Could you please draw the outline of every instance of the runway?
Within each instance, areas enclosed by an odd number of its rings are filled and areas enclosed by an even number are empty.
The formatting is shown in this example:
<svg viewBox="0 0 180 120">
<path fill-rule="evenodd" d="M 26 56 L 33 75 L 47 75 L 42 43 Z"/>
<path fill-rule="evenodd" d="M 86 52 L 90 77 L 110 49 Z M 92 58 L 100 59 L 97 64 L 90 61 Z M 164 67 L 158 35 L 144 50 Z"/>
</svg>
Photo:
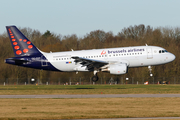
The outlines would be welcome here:
<svg viewBox="0 0 180 120">
<path fill-rule="evenodd" d="M 136 98 L 151 98 L 155 97 L 153 98 L 164 97 L 180 97 L 180 94 L 83 94 L 79 95 L 0 95 L 0 98 L 131 98 L 129 97 Z"/>
</svg>

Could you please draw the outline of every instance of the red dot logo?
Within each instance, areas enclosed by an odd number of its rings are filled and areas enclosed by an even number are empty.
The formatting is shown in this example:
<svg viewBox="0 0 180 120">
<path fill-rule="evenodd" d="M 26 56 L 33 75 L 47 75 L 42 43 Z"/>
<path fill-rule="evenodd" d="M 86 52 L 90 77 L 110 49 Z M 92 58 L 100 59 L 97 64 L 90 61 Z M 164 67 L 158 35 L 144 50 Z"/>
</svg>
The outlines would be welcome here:
<svg viewBox="0 0 180 120">
<path fill-rule="evenodd" d="M 28 40 L 27 44 L 31 44 L 30 40 L 29 42 Z"/>
<path fill-rule="evenodd" d="M 19 41 L 22 41 L 22 39 L 19 39 Z"/>
<path fill-rule="evenodd" d="M 11 36 L 11 38 L 14 38 L 14 36 Z"/>
<path fill-rule="evenodd" d="M 12 36 L 14 34 L 11 33 L 10 35 Z"/>
<path fill-rule="evenodd" d="M 11 30 L 10 33 L 12 33 Z"/>
<path fill-rule="evenodd" d="M 23 41 L 26 42 L 28 40 L 24 39 Z"/>
<path fill-rule="evenodd" d="M 17 42 L 13 42 L 13 45 L 17 45 Z"/>
<path fill-rule="evenodd" d="M 16 41 L 16 39 L 12 39 L 12 41 Z"/>
<path fill-rule="evenodd" d="M 23 51 L 19 50 L 17 51 L 16 52 L 17 56 L 18 55 L 22 54 L 22 52 Z"/>
<path fill-rule="evenodd" d="M 28 49 L 24 49 L 23 52 L 26 53 L 28 52 Z"/>
<path fill-rule="evenodd" d="M 20 47 L 19 46 L 15 46 L 14 49 L 18 50 Z"/>
<path fill-rule="evenodd" d="M 31 49 L 34 47 L 31 45 L 29 45 L 28 48 Z"/>
</svg>

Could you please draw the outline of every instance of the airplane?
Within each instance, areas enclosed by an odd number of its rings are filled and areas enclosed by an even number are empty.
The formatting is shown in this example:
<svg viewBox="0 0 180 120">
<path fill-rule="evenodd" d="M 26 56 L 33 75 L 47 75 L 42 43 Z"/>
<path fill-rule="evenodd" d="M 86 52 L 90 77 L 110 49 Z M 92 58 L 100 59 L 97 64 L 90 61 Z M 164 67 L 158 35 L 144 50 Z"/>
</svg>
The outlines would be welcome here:
<svg viewBox="0 0 180 120">
<path fill-rule="evenodd" d="M 169 52 L 162 47 L 154 46 L 148 46 L 147 44 L 144 46 L 121 47 L 117 48 L 109 48 L 97 49 L 72 51 L 58 52 L 51 52 L 49 53 L 43 52 L 34 46 L 32 42 L 22 34 L 20 30 L 15 26 L 6 26 L 7 31 L 14 51 L 15 57 L 9 58 L 5 60 L 5 63 L 20 66 L 38 69 L 44 70 L 64 72 L 77 72 L 75 73 L 86 71 L 90 71 L 94 73 L 92 80 L 94 82 L 98 81 L 97 73 L 101 71 L 104 72 L 110 72 L 110 74 L 119 75 L 128 73 L 128 68 L 135 67 L 142 67 L 147 66 L 150 71 L 150 76 L 152 76 L 151 70 L 151 66 L 165 64 L 171 62 L 176 59 L 175 55 Z"/>
</svg>

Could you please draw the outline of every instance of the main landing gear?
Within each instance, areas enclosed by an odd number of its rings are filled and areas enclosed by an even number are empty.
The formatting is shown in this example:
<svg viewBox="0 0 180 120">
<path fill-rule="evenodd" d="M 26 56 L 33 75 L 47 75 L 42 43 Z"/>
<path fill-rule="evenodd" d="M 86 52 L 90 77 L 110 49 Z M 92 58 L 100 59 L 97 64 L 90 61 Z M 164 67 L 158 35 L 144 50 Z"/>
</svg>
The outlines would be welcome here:
<svg viewBox="0 0 180 120">
<path fill-rule="evenodd" d="M 97 72 L 99 71 L 94 71 L 94 76 L 92 78 L 93 83 L 94 82 L 98 81 L 99 77 L 98 79 Z"/>
</svg>

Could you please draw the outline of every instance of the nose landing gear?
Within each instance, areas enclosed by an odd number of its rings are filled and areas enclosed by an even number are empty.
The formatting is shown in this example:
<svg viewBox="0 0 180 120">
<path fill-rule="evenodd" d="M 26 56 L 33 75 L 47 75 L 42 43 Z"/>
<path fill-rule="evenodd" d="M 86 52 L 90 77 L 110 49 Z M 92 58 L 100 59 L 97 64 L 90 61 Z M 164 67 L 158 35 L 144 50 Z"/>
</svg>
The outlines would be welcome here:
<svg viewBox="0 0 180 120">
<path fill-rule="evenodd" d="M 151 71 L 152 71 L 152 70 L 151 66 L 148 66 L 149 71 L 150 73 L 150 77 L 154 76 L 153 75 Z"/>
</svg>

